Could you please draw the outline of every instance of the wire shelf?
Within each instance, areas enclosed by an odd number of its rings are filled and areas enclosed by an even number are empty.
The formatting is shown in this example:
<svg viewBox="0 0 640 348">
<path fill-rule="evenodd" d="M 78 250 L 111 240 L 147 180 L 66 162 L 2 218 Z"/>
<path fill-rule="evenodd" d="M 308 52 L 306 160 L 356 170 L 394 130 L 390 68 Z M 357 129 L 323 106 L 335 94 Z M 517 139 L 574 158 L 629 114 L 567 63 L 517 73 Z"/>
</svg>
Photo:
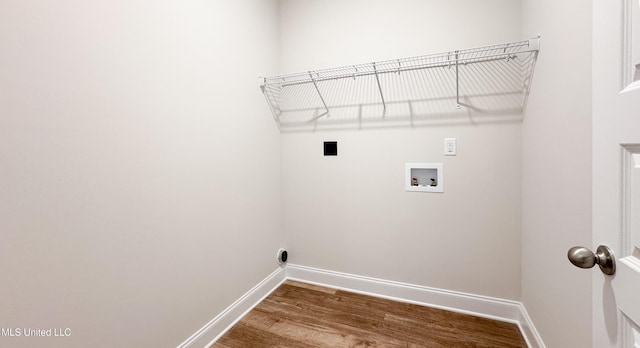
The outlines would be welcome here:
<svg viewBox="0 0 640 348">
<path fill-rule="evenodd" d="M 525 108 L 539 47 L 539 38 L 463 50 L 406 58 L 260 78 L 260 86 L 281 131 L 315 129 L 326 127 L 348 127 L 391 123 L 415 125 L 419 123 L 455 120 L 457 115 L 468 117 L 469 113 L 495 117 L 507 115 L 521 117 Z"/>
</svg>

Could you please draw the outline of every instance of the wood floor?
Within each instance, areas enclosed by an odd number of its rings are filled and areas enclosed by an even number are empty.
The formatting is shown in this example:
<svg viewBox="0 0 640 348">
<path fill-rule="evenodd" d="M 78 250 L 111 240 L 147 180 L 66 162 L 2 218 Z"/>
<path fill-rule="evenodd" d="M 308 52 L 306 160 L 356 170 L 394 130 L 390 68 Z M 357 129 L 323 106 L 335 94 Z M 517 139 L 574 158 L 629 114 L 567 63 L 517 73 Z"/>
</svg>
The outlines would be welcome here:
<svg viewBox="0 0 640 348">
<path fill-rule="evenodd" d="M 291 281 L 287 281 L 272 293 L 211 347 L 218 348 L 275 347 L 480 347 L 527 347 L 517 325 L 421 306 L 398 302 L 327 288 Z"/>
</svg>

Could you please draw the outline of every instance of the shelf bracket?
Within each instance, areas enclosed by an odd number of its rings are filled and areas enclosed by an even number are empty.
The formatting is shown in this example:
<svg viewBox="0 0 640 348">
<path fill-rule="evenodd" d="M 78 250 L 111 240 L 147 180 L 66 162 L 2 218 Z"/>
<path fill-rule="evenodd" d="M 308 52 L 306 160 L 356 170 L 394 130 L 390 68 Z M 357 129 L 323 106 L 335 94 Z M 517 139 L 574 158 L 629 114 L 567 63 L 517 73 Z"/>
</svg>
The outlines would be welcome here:
<svg viewBox="0 0 640 348">
<path fill-rule="evenodd" d="M 379 90 L 383 106 L 383 115 L 387 114 L 386 113 L 386 105 L 383 93 L 381 87 L 380 81 L 379 80 L 378 71 L 377 71 L 375 62 L 373 63 L 372 63 L 376 80 Z"/>
<path fill-rule="evenodd" d="M 456 108 L 460 110 L 461 106 L 459 96 L 459 51 L 455 51 L 455 63 L 456 83 Z"/>
<path fill-rule="evenodd" d="M 536 38 L 530 39 L 528 41 L 529 50 L 534 51 L 539 51 L 540 49 L 540 36 L 538 33 L 538 35 Z"/>
<path fill-rule="evenodd" d="M 322 114 L 321 114 L 314 118 L 317 119 L 323 116 L 328 115 L 329 115 L 329 110 L 325 101 L 320 91 L 314 78 L 313 77 L 311 72 L 309 71 L 308 73 L 311 80 L 313 84 L 326 111 Z"/>
</svg>

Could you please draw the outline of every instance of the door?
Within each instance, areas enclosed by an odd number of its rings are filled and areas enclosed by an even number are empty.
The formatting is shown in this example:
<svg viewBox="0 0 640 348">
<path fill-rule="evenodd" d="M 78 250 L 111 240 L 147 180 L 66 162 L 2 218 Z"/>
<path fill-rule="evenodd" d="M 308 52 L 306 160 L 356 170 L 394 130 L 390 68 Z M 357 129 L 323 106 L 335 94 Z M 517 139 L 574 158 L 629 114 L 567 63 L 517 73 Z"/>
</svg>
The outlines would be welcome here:
<svg viewBox="0 0 640 348">
<path fill-rule="evenodd" d="M 640 0 L 593 0 L 593 50 L 592 59 L 593 155 L 593 233 L 594 243 L 608 245 L 614 251 L 616 262 L 616 273 L 610 277 L 594 270 L 593 277 L 593 347 L 640 347 L 640 87 L 640 38 Z"/>
</svg>

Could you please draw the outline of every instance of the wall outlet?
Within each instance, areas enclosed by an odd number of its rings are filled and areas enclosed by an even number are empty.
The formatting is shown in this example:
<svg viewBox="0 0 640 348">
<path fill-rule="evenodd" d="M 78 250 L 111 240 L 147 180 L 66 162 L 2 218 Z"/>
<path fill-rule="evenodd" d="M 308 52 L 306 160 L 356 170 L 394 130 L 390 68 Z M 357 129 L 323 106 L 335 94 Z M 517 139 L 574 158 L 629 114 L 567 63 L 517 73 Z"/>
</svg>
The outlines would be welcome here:
<svg viewBox="0 0 640 348">
<path fill-rule="evenodd" d="M 457 152 L 457 143 L 456 138 L 445 138 L 444 141 L 444 155 L 449 156 L 456 156 Z"/>
</svg>

